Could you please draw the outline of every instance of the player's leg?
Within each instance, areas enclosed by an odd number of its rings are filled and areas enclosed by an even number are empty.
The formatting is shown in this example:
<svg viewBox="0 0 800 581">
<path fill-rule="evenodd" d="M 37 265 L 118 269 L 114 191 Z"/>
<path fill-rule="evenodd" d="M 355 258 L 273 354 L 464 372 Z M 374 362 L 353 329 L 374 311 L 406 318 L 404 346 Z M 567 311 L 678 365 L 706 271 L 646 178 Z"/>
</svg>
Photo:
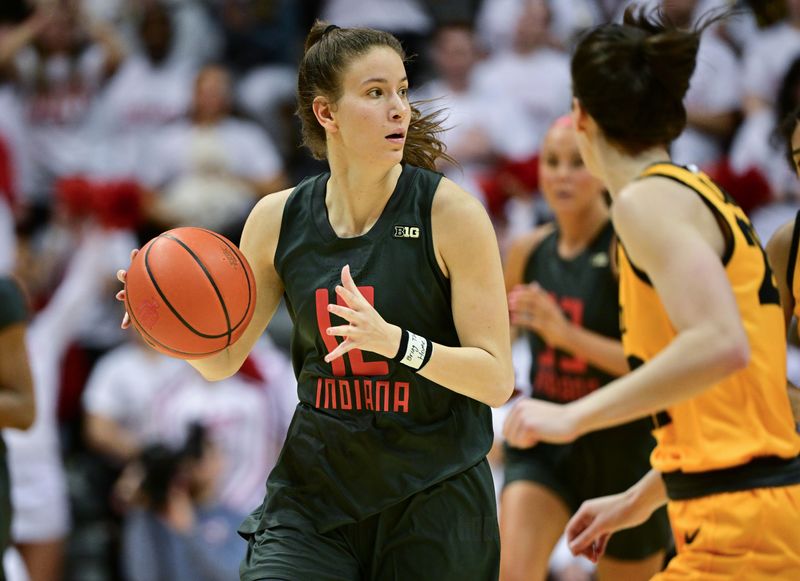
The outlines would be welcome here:
<svg viewBox="0 0 800 581">
<path fill-rule="evenodd" d="M 598 565 L 597 574 L 599 581 L 612 581 L 622 579 L 629 581 L 645 581 L 650 579 L 657 573 L 662 570 L 665 551 L 660 551 L 655 554 L 646 558 L 634 561 L 622 560 L 607 556 L 601 559 Z"/>
<path fill-rule="evenodd" d="M 476 466 L 416 494 L 410 498 L 382 512 L 374 528 L 373 553 L 364 579 L 386 581 L 464 581 L 496 581 L 498 577 L 500 545 L 494 489 L 489 464 L 484 460 Z"/>
<path fill-rule="evenodd" d="M 61 578 L 64 558 L 64 540 L 59 538 L 55 540 L 25 543 L 17 543 L 16 547 L 25 564 L 30 581 L 50 581 Z"/>
<path fill-rule="evenodd" d="M 500 525 L 502 545 L 501 556 L 501 581 L 544 581 L 547 575 L 551 553 L 563 532 L 570 515 L 570 511 L 562 499 L 549 488 L 533 481 L 517 480 L 505 485 L 501 498 Z"/>
<path fill-rule="evenodd" d="M 240 581 L 306 581 L 312 579 L 316 581 L 359 581 L 362 577 L 359 564 L 352 552 L 347 533 L 348 525 L 324 534 L 318 533 L 311 522 L 300 525 L 277 526 L 255 532 L 247 535 L 248 544 L 245 556 L 240 566 Z"/>
</svg>

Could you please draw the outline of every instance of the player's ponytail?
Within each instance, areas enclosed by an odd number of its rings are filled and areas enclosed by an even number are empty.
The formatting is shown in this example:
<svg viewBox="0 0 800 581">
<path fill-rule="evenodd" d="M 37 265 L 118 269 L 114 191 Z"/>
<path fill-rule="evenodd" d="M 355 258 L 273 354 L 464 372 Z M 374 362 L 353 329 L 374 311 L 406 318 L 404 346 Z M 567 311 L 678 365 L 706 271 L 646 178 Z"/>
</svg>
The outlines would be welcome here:
<svg viewBox="0 0 800 581">
<path fill-rule="evenodd" d="M 580 40 L 572 59 L 573 94 L 597 123 L 607 139 L 629 154 L 636 154 L 651 147 L 667 145 L 681 134 L 686 124 L 686 113 L 683 103 L 696 63 L 701 34 L 708 26 L 729 15 L 729 11 L 716 11 L 706 14 L 694 28 L 686 30 L 674 27 L 660 9 L 648 10 L 635 4 L 626 9 L 622 24 L 605 25 L 592 29 Z"/>
</svg>

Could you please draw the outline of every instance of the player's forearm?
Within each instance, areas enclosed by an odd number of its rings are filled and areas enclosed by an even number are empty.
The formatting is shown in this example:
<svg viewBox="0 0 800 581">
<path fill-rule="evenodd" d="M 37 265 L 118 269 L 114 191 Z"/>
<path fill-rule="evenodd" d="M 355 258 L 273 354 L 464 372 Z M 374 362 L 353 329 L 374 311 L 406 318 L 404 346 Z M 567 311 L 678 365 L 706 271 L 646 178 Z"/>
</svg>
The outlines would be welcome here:
<svg viewBox="0 0 800 581">
<path fill-rule="evenodd" d="M 35 399 L 31 371 L 29 366 L 25 338 L 26 329 L 24 324 L 18 323 L 0 331 L 0 427 L 6 427 L 20 429 L 27 429 L 32 425 L 35 419 Z"/>
<path fill-rule="evenodd" d="M 13 391 L 6 386 L 0 384 L 0 427 L 7 428 L 12 428 L 24 430 L 29 428 L 33 423 L 35 419 L 35 406 L 33 392 L 25 392 Z"/>
<path fill-rule="evenodd" d="M 430 361 L 419 373 L 424 377 L 454 391 L 482 402 L 497 408 L 507 402 L 512 393 L 514 385 L 513 367 L 510 360 L 506 361 L 486 350 L 476 347 L 451 347 L 435 344 Z"/>
<path fill-rule="evenodd" d="M 640 507 L 645 510 L 650 514 L 665 504 L 668 500 L 664 483 L 660 473 L 651 469 L 647 474 L 625 492 L 630 502 Z"/>
<path fill-rule="evenodd" d="M 614 376 L 624 375 L 629 369 L 622 345 L 619 340 L 609 338 L 587 330 L 577 325 L 570 325 L 565 337 L 564 344 L 561 348 L 580 358 L 584 359 L 594 366 Z"/>
<path fill-rule="evenodd" d="M 721 333 L 719 329 L 709 325 L 680 332 L 669 345 L 648 363 L 597 391 L 568 405 L 572 407 L 581 434 L 629 422 L 663 410 L 670 406 L 699 394 L 729 375 L 745 367 L 749 360 L 749 347 L 746 340 L 731 334 Z"/>
<path fill-rule="evenodd" d="M 791 405 L 794 417 L 796 423 L 800 426 L 800 388 L 799 388 L 791 383 L 788 383 L 787 387 L 789 398 Z"/>
</svg>

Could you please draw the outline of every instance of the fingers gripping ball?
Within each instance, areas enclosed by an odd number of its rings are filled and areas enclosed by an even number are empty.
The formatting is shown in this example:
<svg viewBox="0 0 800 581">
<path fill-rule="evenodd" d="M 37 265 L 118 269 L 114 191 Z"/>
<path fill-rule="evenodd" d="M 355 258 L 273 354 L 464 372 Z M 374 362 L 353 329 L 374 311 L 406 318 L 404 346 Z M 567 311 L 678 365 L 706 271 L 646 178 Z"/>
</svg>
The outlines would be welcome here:
<svg viewBox="0 0 800 581">
<path fill-rule="evenodd" d="M 167 231 L 148 242 L 134 258 L 127 273 L 125 285 L 125 303 L 132 323 L 147 343 L 157 350 L 171 356 L 187 359 L 202 358 L 222 350 L 239 339 L 253 315 L 256 298 L 255 283 L 251 269 L 243 255 L 235 245 L 224 237 L 211 231 L 194 227 L 183 227 Z"/>
</svg>

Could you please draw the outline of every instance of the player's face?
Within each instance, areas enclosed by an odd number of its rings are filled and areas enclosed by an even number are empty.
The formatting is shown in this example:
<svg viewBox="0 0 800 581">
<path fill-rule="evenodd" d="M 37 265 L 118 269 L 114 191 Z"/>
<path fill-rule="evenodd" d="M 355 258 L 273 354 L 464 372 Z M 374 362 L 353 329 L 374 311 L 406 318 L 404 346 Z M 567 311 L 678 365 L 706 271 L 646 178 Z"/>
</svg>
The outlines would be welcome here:
<svg viewBox="0 0 800 581">
<path fill-rule="evenodd" d="M 791 141 L 792 152 L 792 156 L 794 161 L 795 169 L 800 178 L 800 121 L 795 126 Z"/>
<path fill-rule="evenodd" d="M 395 163 L 401 161 L 411 114 L 408 98 L 408 82 L 402 58 L 392 49 L 387 47 L 376 47 L 350 63 L 343 76 L 343 94 L 333 107 L 333 114 L 338 130 L 334 137 L 344 148 L 347 155 L 377 162 L 388 161 Z"/>
<path fill-rule="evenodd" d="M 551 128 L 545 138 L 540 156 L 539 167 L 540 188 L 546 200 L 553 210 L 557 217 L 566 213 L 579 212 L 596 203 L 603 190 L 601 182 L 592 176 L 583 163 L 572 124 L 561 123 Z"/>
</svg>

